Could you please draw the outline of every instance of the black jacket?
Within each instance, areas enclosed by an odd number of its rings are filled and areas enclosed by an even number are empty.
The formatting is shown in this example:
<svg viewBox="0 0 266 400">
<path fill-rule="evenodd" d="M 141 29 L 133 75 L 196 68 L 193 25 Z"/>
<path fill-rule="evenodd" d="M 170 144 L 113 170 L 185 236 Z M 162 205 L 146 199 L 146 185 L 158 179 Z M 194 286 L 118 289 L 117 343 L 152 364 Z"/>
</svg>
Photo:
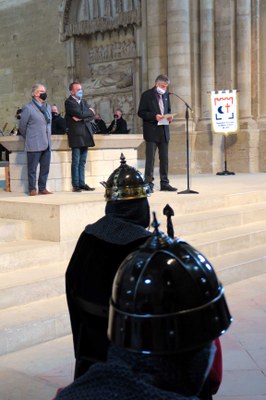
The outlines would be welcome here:
<svg viewBox="0 0 266 400">
<path fill-rule="evenodd" d="M 52 135 L 58 135 L 65 134 L 66 132 L 66 122 L 65 118 L 63 118 L 60 114 L 56 115 L 53 115 L 52 113 L 52 127 L 51 131 Z"/>
<path fill-rule="evenodd" d="M 72 95 L 65 101 L 65 117 L 68 131 L 68 135 L 69 147 L 73 148 L 86 147 L 93 147 L 94 143 L 93 136 L 89 129 L 89 123 L 94 117 L 94 112 L 89 108 L 88 104 L 83 98 L 79 104 Z M 73 121 L 73 116 L 82 120 L 80 121 Z"/>
<path fill-rule="evenodd" d="M 106 203 L 110 213 L 95 223 L 87 226 L 79 239 L 66 272 L 66 292 L 73 336 L 75 355 L 77 359 L 75 377 L 82 375 L 95 360 L 105 360 L 109 343 L 107 339 L 108 315 L 108 310 L 114 276 L 119 266 L 126 256 L 147 240 L 150 234 L 141 224 L 145 214 L 150 215 L 147 199 L 112 202 Z M 90 303 L 96 309 L 88 312 L 81 311 L 80 299 Z M 88 360 L 80 363 L 81 355 Z M 98 312 L 99 309 L 108 309 L 105 313 Z M 135 222 L 131 223 L 133 214 Z M 115 203 L 113 208 L 111 203 Z M 119 209 L 122 211 L 120 216 Z"/>
<path fill-rule="evenodd" d="M 157 142 L 164 141 L 169 142 L 170 138 L 170 134 L 169 125 L 158 126 L 158 123 L 155 118 L 156 115 L 161 113 L 159 106 L 155 87 L 144 92 L 141 97 L 138 110 L 138 115 L 143 121 L 143 136 L 146 141 L 151 142 Z M 167 91 L 163 96 L 164 108 L 164 114 L 171 113 L 171 108 L 169 94 Z"/>
<path fill-rule="evenodd" d="M 127 123 L 122 117 L 116 120 L 114 119 L 111 123 L 107 130 L 109 133 L 118 134 L 126 134 L 130 131 L 127 128 Z M 116 127 L 114 131 L 112 132 L 114 126 L 116 122 Z"/>
</svg>

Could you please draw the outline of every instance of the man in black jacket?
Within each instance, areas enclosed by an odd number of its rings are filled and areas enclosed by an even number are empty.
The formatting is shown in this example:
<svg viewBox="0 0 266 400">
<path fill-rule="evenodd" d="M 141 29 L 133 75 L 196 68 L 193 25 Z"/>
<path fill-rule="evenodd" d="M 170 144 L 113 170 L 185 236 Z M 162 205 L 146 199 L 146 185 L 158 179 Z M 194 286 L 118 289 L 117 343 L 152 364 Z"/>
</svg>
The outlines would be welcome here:
<svg viewBox="0 0 266 400">
<path fill-rule="evenodd" d="M 143 134 L 146 145 L 145 179 L 149 184 L 152 192 L 153 191 L 154 171 L 154 163 L 156 150 L 158 147 L 160 166 L 159 164 L 160 174 L 160 191 L 175 191 L 178 189 L 173 187 L 169 184 L 168 173 L 168 145 L 170 138 L 169 122 L 172 122 L 173 116 L 165 118 L 164 115 L 171 113 L 171 109 L 169 95 L 167 89 L 170 82 L 168 77 L 165 75 L 160 75 L 156 78 L 154 87 L 144 92 L 141 97 L 138 111 L 138 115 L 143 121 Z"/>
<path fill-rule="evenodd" d="M 58 108 L 55 103 L 51 106 L 52 122 L 52 135 L 62 135 L 66 133 L 66 122 L 65 118 L 63 118 L 59 112 Z"/>
<path fill-rule="evenodd" d="M 90 122 L 94 117 L 94 111 L 83 98 L 83 92 L 81 84 L 77 82 L 73 82 L 69 85 L 70 95 L 65 102 L 65 116 L 68 132 L 68 137 L 69 145 L 72 149 L 72 158 L 71 171 L 73 192 L 81 192 L 81 190 L 90 191 L 95 189 L 90 187 L 85 182 L 85 169 L 88 150 L 88 147 L 94 147 L 93 133 L 91 129 Z"/>
<path fill-rule="evenodd" d="M 125 119 L 123 117 L 123 113 L 121 109 L 116 109 L 114 114 L 114 118 L 107 130 L 108 133 L 115 134 L 128 134 L 129 132 L 129 130 L 127 128 L 127 123 Z"/>
</svg>

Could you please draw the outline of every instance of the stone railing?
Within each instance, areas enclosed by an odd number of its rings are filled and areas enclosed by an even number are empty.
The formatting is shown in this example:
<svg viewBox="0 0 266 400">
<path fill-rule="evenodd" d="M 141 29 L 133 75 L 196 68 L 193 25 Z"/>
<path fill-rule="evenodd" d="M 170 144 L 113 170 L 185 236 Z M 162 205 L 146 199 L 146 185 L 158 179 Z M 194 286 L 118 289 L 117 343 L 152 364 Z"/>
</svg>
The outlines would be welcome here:
<svg viewBox="0 0 266 400">
<path fill-rule="evenodd" d="M 119 167 L 121 151 L 123 152 L 129 165 L 137 167 L 137 149 L 143 141 L 142 135 L 134 134 L 128 134 L 122 135 L 94 135 L 95 147 L 89 148 L 88 157 L 86 165 L 86 182 L 91 186 L 96 187 L 100 187 L 100 182 L 106 180 L 115 168 Z M 54 192 L 67 191 L 71 191 L 71 150 L 68 146 L 67 135 L 52 135 L 52 149 L 51 162 L 47 188 Z M 23 192 L 27 193 L 28 189 L 27 166 L 26 152 L 24 150 L 24 139 L 20 136 L 4 136 L 0 138 L 0 142 L 7 150 L 11 151 L 9 158 L 10 191 L 15 192 Z"/>
</svg>

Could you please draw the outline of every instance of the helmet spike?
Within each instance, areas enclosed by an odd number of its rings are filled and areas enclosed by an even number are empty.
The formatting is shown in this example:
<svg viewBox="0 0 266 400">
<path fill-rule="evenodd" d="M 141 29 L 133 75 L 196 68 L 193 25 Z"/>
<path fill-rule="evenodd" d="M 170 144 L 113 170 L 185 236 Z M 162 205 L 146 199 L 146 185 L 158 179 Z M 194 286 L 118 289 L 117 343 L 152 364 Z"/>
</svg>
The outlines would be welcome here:
<svg viewBox="0 0 266 400">
<path fill-rule="evenodd" d="M 126 159 L 123 153 L 122 152 L 120 158 L 121 162 L 120 160 L 121 165 L 125 165 L 126 163 Z"/>
<path fill-rule="evenodd" d="M 163 214 L 167 216 L 167 234 L 172 238 L 174 238 L 174 229 L 171 217 L 174 216 L 174 210 L 169 206 L 171 205 L 167 204 L 166 205 L 163 210 Z"/>
</svg>

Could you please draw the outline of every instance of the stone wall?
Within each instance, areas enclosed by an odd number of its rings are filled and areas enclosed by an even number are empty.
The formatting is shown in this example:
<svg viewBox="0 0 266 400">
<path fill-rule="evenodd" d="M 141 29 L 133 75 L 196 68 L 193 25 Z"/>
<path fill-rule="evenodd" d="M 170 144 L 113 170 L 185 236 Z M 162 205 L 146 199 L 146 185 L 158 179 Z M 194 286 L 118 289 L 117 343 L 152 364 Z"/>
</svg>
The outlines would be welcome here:
<svg viewBox="0 0 266 400">
<path fill-rule="evenodd" d="M 265 62 L 266 58 L 266 2 L 257 0 L 178 0 L 93 0 L 1 0 L 0 5 L 0 129 L 8 121 L 7 131 L 12 129 L 15 122 L 14 116 L 16 109 L 29 100 L 31 85 L 39 80 L 48 86 L 49 103 L 58 103 L 61 110 L 68 92 L 67 87 L 70 80 L 78 78 L 84 86 L 85 94 L 97 111 L 104 115 L 107 123 L 111 121 L 114 108 L 118 106 L 124 109 L 131 133 L 141 133 L 141 121 L 136 115 L 141 92 L 151 87 L 158 73 L 167 73 L 171 80 L 170 90 L 183 98 L 194 109 L 189 119 L 190 165 L 192 173 L 215 173 L 224 168 L 224 140 L 221 134 L 212 135 L 211 128 L 209 94 L 211 90 L 237 89 L 239 94 L 240 131 L 226 140 L 228 167 L 235 172 L 264 172 L 266 168 L 265 156 L 266 108 L 265 104 L 266 90 Z M 186 174 L 186 132 L 184 103 L 172 96 L 172 109 L 177 115 L 171 127 L 171 139 L 169 172 L 175 174 Z M 143 159 L 145 146 L 139 148 L 139 158 Z"/>
<path fill-rule="evenodd" d="M 65 45 L 60 42 L 59 37 L 59 7 L 62 0 L 5 0 L 0 2 L 0 119 L 1 130 L 7 121 L 6 133 L 11 131 L 15 124 L 15 115 L 17 108 L 30 101 L 32 85 L 37 82 L 43 82 L 47 87 L 49 103 L 57 103 L 61 109 L 67 93 L 66 87 L 67 83 L 66 62 Z"/>
</svg>

